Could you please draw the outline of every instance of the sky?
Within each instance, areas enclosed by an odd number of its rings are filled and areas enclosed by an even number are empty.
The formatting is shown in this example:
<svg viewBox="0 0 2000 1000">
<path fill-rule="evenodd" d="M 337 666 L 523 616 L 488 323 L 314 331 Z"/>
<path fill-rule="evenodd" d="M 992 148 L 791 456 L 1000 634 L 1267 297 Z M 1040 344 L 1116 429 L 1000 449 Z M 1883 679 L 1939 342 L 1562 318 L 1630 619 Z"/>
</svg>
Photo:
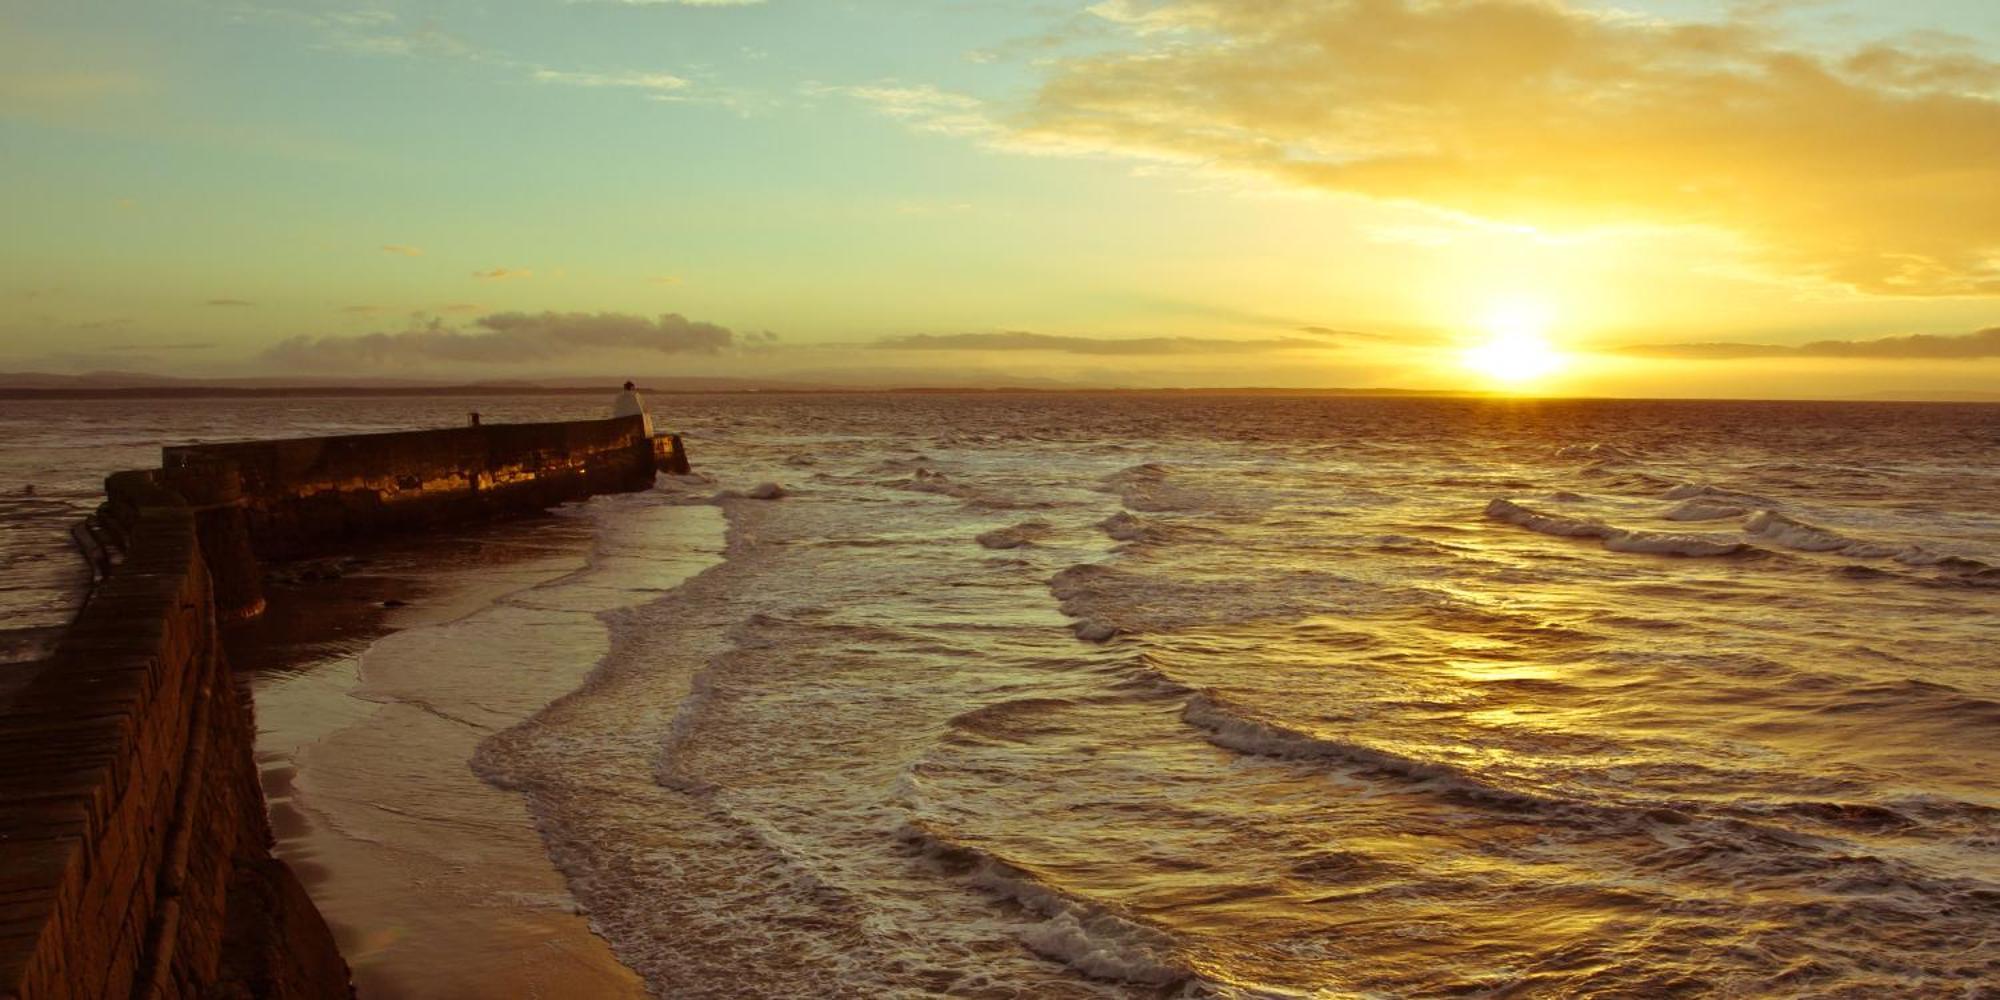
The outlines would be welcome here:
<svg viewBox="0 0 2000 1000">
<path fill-rule="evenodd" d="M 696 375 L 880 384 L 1382 387 L 1600 395 L 1835 397 L 2000 393 L 2000 5 L 1986 0 L 1466 0 L 909 0 L 55 0 L 0 3 L 0 370 L 439 379 Z"/>
</svg>

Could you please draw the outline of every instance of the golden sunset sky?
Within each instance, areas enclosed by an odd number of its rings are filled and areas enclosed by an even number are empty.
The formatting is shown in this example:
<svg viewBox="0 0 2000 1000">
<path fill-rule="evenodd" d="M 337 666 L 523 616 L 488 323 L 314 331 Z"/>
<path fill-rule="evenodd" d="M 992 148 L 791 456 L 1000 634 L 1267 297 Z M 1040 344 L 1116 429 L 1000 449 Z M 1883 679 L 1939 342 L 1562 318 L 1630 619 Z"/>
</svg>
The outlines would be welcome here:
<svg viewBox="0 0 2000 1000">
<path fill-rule="evenodd" d="M 167 0 L 133 3 L 0 0 L 0 304 L 0 370 L 471 379 L 596 375 L 718 375 L 847 383 L 1374 387 L 1664 396 L 2000 395 L 2000 5 L 1986 0 L 1627 0 L 1233 0 L 805 2 L 801 0 Z"/>
</svg>

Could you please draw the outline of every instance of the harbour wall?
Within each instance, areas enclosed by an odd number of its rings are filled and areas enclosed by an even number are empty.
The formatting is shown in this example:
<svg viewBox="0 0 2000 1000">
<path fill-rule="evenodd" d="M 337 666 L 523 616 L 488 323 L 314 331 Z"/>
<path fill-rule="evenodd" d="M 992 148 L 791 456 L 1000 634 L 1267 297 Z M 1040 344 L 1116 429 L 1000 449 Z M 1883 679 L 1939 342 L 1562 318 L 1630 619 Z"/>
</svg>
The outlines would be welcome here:
<svg viewBox="0 0 2000 1000">
<path fill-rule="evenodd" d="M 270 855 L 272 839 L 253 755 L 255 724 L 247 690 L 232 677 L 220 636 L 228 621 L 263 609 L 262 562 L 342 551 L 378 535 L 532 511 L 598 493 L 645 489 L 658 469 L 686 471 L 678 439 L 648 438 L 637 417 L 572 423 L 476 426 L 442 430 L 167 448 L 160 469 L 118 473 L 106 479 L 106 500 L 90 536 L 104 541 L 106 574 L 49 658 L 0 695 L 0 998 L 336 998 L 350 996 L 349 977 L 329 930 L 290 870 Z"/>
<path fill-rule="evenodd" d="M 163 448 L 161 484 L 183 496 L 197 511 L 204 551 L 214 575 L 219 609 L 228 618 L 252 617 L 263 608 L 260 561 L 294 559 L 342 549 L 373 536 L 539 510 L 594 494 L 642 489 L 652 484 L 655 471 L 677 460 L 686 471 L 678 437 L 649 438 L 639 416 L 605 420 L 552 423 L 480 425 L 446 429 Z M 109 502 L 115 507 L 122 499 L 108 487 Z"/>
</svg>

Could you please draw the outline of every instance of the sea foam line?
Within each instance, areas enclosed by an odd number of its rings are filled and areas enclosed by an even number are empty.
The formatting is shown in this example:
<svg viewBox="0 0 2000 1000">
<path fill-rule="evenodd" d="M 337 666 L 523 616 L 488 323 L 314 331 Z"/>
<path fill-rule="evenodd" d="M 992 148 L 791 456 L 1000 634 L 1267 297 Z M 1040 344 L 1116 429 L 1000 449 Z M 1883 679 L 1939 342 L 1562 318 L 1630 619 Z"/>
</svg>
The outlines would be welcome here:
<svg viewBox="0 0 2000 1000">
<path fill-rule="evenodd" d="M 1695 557 L 1726 556 L 1755 551 L 1755 547 L 1745 542 L 1712 536 L 1647 531 L 1622 528 L 1592 519 L 1545 513 L 1525 507 L 1505 498 L 1494 498 L 1485 509 L 1486 517 L 1554 536 L 1599 539 L 1604 548 L 1613 551 Z"/>
<path fill-rule="evenodd" d="M 971 864 L 967 882 L 997 897 L 1011 900 L 1041 920 L 1021 931 L 1018 939 L 1030 950 L 1094 978 L 1162 987 L 1187 981 L 1194 973 L 1177 953 L 1172 935 L 1097 904 L 1066 893 L 1024 867 L 993 852 L 950 837 L 925 820 L 912 818 L 898 832 L 899 838 L 933 856 Z"/>
</svg>

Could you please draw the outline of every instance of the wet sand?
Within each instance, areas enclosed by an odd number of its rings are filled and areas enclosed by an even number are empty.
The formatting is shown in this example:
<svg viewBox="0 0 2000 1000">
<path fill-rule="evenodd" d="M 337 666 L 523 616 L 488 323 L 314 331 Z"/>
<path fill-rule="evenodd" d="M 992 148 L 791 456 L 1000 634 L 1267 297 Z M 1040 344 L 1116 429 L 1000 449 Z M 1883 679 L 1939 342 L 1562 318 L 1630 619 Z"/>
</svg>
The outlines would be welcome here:
<svg viewBox="0 0 2000 1000">
<path fill-rule="evenodd" d="M 358 564 L 325 563 L 338 578 L 273 583 L 268 615 L 232 635 L 232 657 L 250 668 L 259 728 L 258 755 L 281 858 L 293 865 L 335 932 L 363 1000 L 408 997 L 643 997 L 643 985 L 593 932 L 550 861 L 521 797 L 481 781 L 468 764 L 481 740 L 523 720 L 580 684 L 603 652 L 602 630 L 586 612 L 534 608 L 536 589 L 585 573 L 595 531 L 588 517 L 547 517 L 369 549 Z"/>
</svg>

